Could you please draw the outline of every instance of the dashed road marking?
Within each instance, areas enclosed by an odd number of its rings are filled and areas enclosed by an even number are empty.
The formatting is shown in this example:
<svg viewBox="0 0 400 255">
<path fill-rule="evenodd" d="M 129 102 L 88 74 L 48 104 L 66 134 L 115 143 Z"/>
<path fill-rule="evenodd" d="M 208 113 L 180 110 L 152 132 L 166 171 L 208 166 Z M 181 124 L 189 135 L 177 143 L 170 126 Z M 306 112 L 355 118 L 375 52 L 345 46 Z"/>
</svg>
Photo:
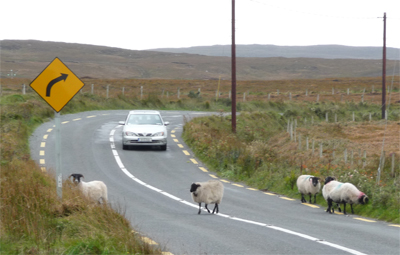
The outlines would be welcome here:
<svg viewBox="0 0 400 255">
<path fill-rule="evenodd" d="M 217 176 L 210 174 L 208 175 L 213 178 L 219 178 Z"/>
<path fill-rule="evenodd" d="M 45 155 L 45 151 L 43 150 L 42 149 L 39 153 L 40 156 L 44 156 Z"/>
<path fill-rule="evenodd" d="M 275 194 L 267 192 L 263 192 L 263 193 L 271 196 L 275 196 Z"/>
<path fill-rule="evenodd" d="M 93 116 L 88 116 L 85 118 L 92 118 L 97 116 L 95 115 L 91 115 Z"/>
<path fill-rule="evenodd" d="M 362 218 L 354 218 L 354 219 L 367 222 L 372 222 L 370 223 L 375 222 L 377 221 L 371 220 L 370 220 Z"/>
<path fill-rule="evenodd" d="M 228 181 L 223 179 L 219 180 L 225 183 L 231 183 Z"/>
<path fill-rule="evenodd" d="M 47 134 L 43 136 L 43 138 L 45 141 L 48 137 L 48 134 Z"/>
<path fill-rule="evenodd" d="M 177 143 L 178 147 L 183 148 L 185 147 L 181 144 L 178 144 Z"/>
<path fill-rule="evenodd" d="M 176 136 L 173 134 L 171 134 L 171 137 L 175 138 Z"/>
<path fill-rule="evenodd" d="M 296 199 L 292 199 L 287 197 L 281 197 L 279 198 L 291 201 L 294 201 Z"/>
<path fill-rule="evenodd" d="M 80 118 L 75 118 L 77 119 L 73 119 L 73 121 L 78 121 L 82 119 Z"/>
<path fill-rule="evenodd" d="M 186 155 L 190 155 L 190 154 L 187 150 L 183 150 L 183 153 Z"/>
<path fill-rule="evenodd" d="M 53 131 L 52 130 L 52 128 L 50 128 L 46 131 L 49 132 Z"/>
<path fill-rule="evenodd" d="M 244 186 L 239 184 L 233 183 L 232 185 L 239 187 L 244 187 Z"/>
<path fill-rule="evenodd" d="M 39 161 L 41 165 L 45 165 L 45 160 L 44 159 L 40 159 Z"/>
<path fill-rule="evenodd" d="M 63 121 L 65 122 L 61 122 L 61 124 L 66 124 L 70 122 L 68 121 Z"/>
<path fill-rule="evenodd" d="M 41 142 L 41 143 L 40 147 L 43 148 L 45 147 L 46 143 L 45 142 Z"/>
<path fill-rule="evenodd" d="M 208 172 L 208 170 L 203 167 L 200 167 L 198 168 L 204 172 Z"/>
<path fill-rule="evenodd" d="M 315 205 L 306 203 L 301 203 L 304 205 L 314 208 L 320 208 L 320 207 Z"/>
<path fill-rule="evenodd" d="M 191 159 L 192 163 L 197 165 L 198 163 L 195 159 L 191 158 L 190 161 Z"/>
<path fill-rule="evenodd" d="M 400 227 L 400 225 L 395 224 L 391 224 L 388 226 L 396 227 Z"/>
<path fill-rule="evenodd" d="M 252 188 L 246 188 L 249 190 L 258 191 L 258 189 Z"/>
<path fill-rule="evenodd" d="M 178 139 L 173 139 L 173 141 L 178 143 L 179 142 Z"/>
</svg>

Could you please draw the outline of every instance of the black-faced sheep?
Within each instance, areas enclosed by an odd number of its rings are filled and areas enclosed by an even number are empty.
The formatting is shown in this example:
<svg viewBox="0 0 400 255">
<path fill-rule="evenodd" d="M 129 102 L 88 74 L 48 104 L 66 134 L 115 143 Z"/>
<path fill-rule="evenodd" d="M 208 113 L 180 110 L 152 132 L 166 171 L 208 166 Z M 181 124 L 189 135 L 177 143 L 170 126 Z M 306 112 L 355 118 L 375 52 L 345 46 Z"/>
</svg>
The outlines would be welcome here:
<svg viewBox="0 0 400 255">
<path fill-rule="evenodd" d="M 309 202 L 311 205 L 312 201 L 312 195 L 314 195 L 314 203 L 316 203 L 316 196 L 317 194 L 320 190 L 321 186 L 320 182 L 320 178 L 312 176 L 313 175 L 302 175 L 298 177 L 297 182 L 298 191 L 301 193 L 301 202 L 305 204 L 306 200 L 303 195 L 309 195 L 310 200 Z"/>
<path fill-rule="evenodd" d="M 205 203 L 205 207 L 207 210 L 209 214 L 211 212 L 210 211 L 207 207 L 208 204 L 215 204 L 215 206 L 212 213 L 218 213 L 219 212 L 219 208 L 218 206 L 221 202 L 223 196 L 224 188 L 223 184 L 220 181 L 216 180 L 210 180 L 206 182 L 197 182 L 192 184 L 190 190 L 194 202 L 199 203 L 199 209 L 198 214 L 202 213 L 201 212 L 201 203 Z"/>
<path fill-rule="evenodd" d="M 334 212 L 332 205 L 334 203 L 340 204 L 344 204 L 344 208 L 343 212 L 346 216 L 346 204 L 350 204 L 351 208 L 351 213 L 354 215 L 353 204 L 364 204 L 368 203 L 368 199 L 367 195 L 357 189 L 353 184 L 349 183 L 343 183 L 336 181 L 331 177 L 327 177 L 325 183 L 323 190 L 323 195 L 328 204 L 328 207 L 326 211 L 330 213 Z"/>
<path fill-rule="evenodd" d="M 96 202 L 101 203 L 106 203 L 108 199 L 107 188 L 107 186 L 101 181 L 97 181 L 85 182 L 80 180 L 84 178 L 85 177 L 81 174 L 71 174 L 68 178 L 72 177 L 73 178 L 72 182 L 76 184 L 81 191 L 82 191 L 83 195 L 91 199 Z"/>
</svg>

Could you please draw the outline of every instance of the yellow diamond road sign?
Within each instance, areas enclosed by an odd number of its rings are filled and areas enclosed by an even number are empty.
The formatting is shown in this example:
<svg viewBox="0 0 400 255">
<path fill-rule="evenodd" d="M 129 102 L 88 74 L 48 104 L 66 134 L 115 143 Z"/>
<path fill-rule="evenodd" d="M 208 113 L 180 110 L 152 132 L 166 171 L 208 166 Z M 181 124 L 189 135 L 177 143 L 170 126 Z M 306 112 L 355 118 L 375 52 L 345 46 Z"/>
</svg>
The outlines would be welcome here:
<svg viewBox="0 0 400 255">
<path fill-rule="evenodd" d="M 61 111 L 61 110 L 79 91 L 85 84 L 57 57 L 30 83 L 30 87 L 34 90 L 57 112 Z"/>
</svg>

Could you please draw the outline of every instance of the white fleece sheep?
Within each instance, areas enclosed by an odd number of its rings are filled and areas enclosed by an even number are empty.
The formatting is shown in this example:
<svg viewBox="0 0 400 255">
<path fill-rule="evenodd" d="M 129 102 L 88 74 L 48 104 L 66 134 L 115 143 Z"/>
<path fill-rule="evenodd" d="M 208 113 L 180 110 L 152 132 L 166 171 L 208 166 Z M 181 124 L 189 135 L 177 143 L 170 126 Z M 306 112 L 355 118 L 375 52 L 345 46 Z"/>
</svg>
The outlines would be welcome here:
<svg viewBox="0 0 400 255">
<path fill-rule="evenodd" d="M 85 182 L 80 180 L 80 179 L 85 177 L 81 174 L 71 174 L 68 178 L 72 177 L 73 179 L 73 183 L 75 183 L 82 192 L 84 196 L 85 196 L 91 199 L 96 202 L 101 203 L 100 199 L 101 201 L 102 199 L 102 203 L 106 203 L 108 199 L 107 188 L 107 186 L 101 181 L 97 181 Z"/>
<path fill-rule="evenodd" d="M 302 175 L 298 177 L 297 182 L 298 191 L 301 193 L 301 202 L 305 204 L 306 200 L 303 195 L 309 195 L 310 200 L 309 202 L 311 205 L 312 201 L 312 195 L 314 195 L 314 203 L 316 203 L 316 198 L 317 192 L 318 194 L 321 188 L 320 179 L 320 178 L 312 176 L 313 175 Z"/>
<path fill-rule="evenodd" d="M 327 177 L 326 182 L 323 189 L 324 197 L 328 203 L 328 207 L 327 212 L 331 213 L 333 212 L 332 203 L 334 202 L 338 204 L 344 204 L 344 208 L 343 213 L 346 214 L 346 204 L 350 204 L 352 213 L 354 215 L 353 204 L 366 204 L 369 200 L 366 194 L 358 190 L 353 184 L 349 183 L 343 183 L 336 181 L 327 179 L 332 177 Z"/>
<path fill-rule="evenodd" d="M 201 212 L 201 203 L 205 203 L 205 207 L 207 210 L 209 214 L 211 212 L 210 211 L 207 207 L 208 204 L 215 204 L 215 206 L 212 213 L 214 214 L 214 212 L 218 213 L 219 212 L 219 208 L 218 206 L 221 202 L 223 196 L 224 188 L 223 184 L 220 181 L 216 180 L 210 180 L 206 182 L 197 182 L 192 184 L 190 190 L 192 194 L 192 198 L 194 202 L 199 203 L 199 209 L 198 214 L 202 213 Z"/>
</svg>

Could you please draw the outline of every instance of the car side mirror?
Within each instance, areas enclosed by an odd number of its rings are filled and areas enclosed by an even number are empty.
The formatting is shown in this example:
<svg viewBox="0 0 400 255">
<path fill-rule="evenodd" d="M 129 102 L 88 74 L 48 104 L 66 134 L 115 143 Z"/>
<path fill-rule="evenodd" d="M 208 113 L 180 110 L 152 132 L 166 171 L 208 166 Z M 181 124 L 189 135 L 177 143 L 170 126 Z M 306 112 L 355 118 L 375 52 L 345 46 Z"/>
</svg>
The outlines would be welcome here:
<svg viewBox="0 0 400 255">
<path fill-rule="evenodd" d="M 125 125 L 125 121 L 119 121 L 119 125 Z"/>
<path fill-rule="evenodd" d="M 164 125 L 167 126 L 170 124 L 167 120 L 165 123 L 164 121 Z"/>
</svg>

